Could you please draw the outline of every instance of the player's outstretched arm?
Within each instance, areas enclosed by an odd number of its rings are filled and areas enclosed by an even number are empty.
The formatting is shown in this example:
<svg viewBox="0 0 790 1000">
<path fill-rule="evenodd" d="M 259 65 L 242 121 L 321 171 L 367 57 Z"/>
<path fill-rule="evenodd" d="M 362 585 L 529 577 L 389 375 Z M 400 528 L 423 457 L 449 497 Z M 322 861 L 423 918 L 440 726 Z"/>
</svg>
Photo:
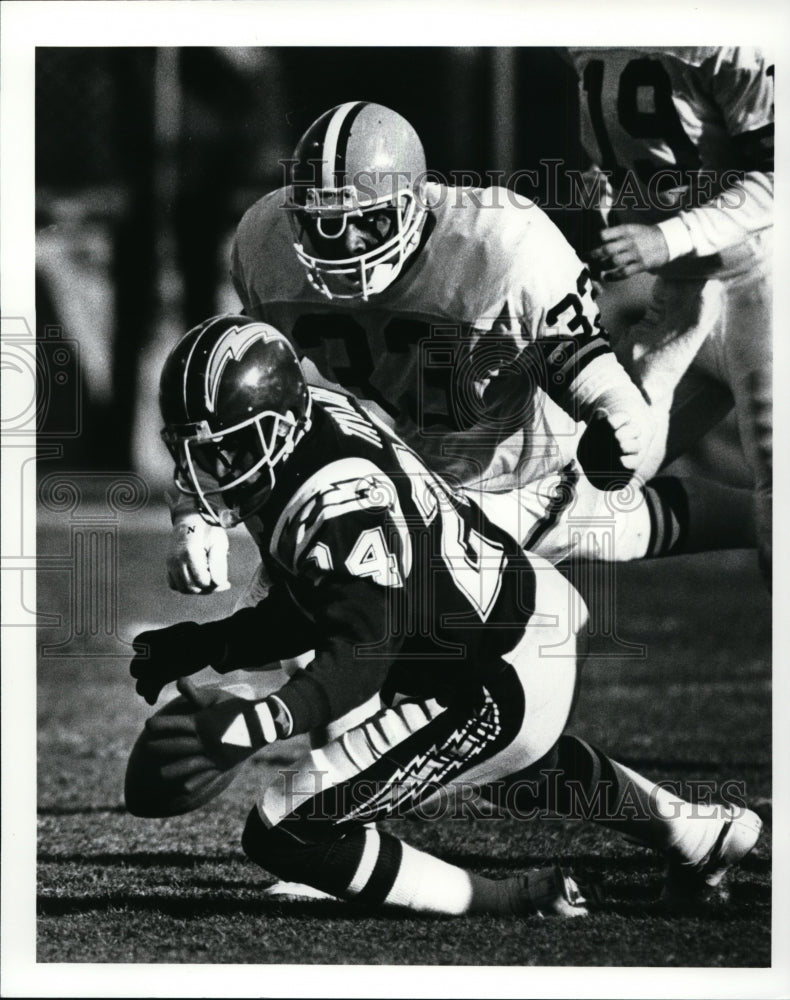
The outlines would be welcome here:
<svg viewBox="0 0 790 1000">
<path fill-rule="evenodd" d="M 562 256 L 557 258 L 564 266 L 566 287 L 575 287 L 575 291 L 560 297 L 562 284 L 551 291 L 558 303 L 547 311 L 544 328 L 538 331 L 544 359 L 543 375 L 547 393 L 575 419 L 589 424 L 579 448 L 579 461 L 591 481 L 602 489 L 620 488 L 634 475 L 641 475 L 649 457 L 655 428 L 652 413 L 644 397 L 613 352 L 606 334 L 601 325 L 591 277 L 568 247 L 562 247 Z M 571 282 L 568 275 L 578 273 L 576 282 Z"/>
<path fill-rule="evenodd" d="M 539 219 L 543 267 L 527 266 L 535 248 L 525 242 L 518 263 L 522 280 L 523 333 L 536 344 L 534 350 L 526 351 L 517 359 L 516 368 L 535 382 L 576 421 L 594 425 L 580 457 L 584 470 L 604 473 L 608 483 L 610 471 L 626 481 L 634 474 L 639 474 L 647 461 L 654 432 L 653 418 L 645 398 L 615 355 L 601 322 L 592 276 L 556 227 Z M 531 358 L 537 358 L 541 365 L 537 372 L 528 367 Z M 536 310 L 536 301 L 545 307 Z"/>
<path fill-rule="evenodd" d="M 143 631 L 134 639 L 135 656 L 130 665 L 130 673 L 135 680 L 137 693 L 149 704 L 155 704 L 163 688 L 168 684 L 182 677 L 194 674 L 206 667 L 221 663 L 226 652 L 222 636 L 190 620 L 160 629 Z"/>
<path fill-rule="evenodd" d="M 241 609 L 229 617 L 206 623 L 184 622 L 163 628 L 141 632 L 134 640 L 136 654 L 130 665 L 130 673 L 136 681 L 136 690 L 150 705 L 155 704 L 162 690 L 167 684 L 209 667 L 222 674 L 239 669 L 277 667 L 281 659 L 298 656 L 315 645 L 312 623 L 304 617 L 281 589 L 273 589 L 267 598 L 254 607 Z"/>
<path fill-rule="evenodd" d="M 683 256 L 708 257 L 740 244 L 750 236 L 773 225 L 774 156 L 774 67 L 761 51 L 745 47 L 718 49 L 694 69 L 696 94 L 691 109 L 702 121 L 721 123 L 728 134 L 727 152 L 705 163 L 694 184 L 676 190 L 677 202 L 675 213 L 667 211 L 661 221 L 651 225 L 621 224 L 602 230 L 600 245 L 590 254 L 592 261 L 601 265 L 604 280 L 619 281 L 637 273 L 658 268 Z M 642 151 L 651 155 L 651 140 L 647 138 Z M 700 136 L 700 153 L 704 145 L 704 134 Z"/>
<path fill-rule="evenodd" d="M 773 171 L 741 172 L 741 178 L 725 187 L 723 194 L 688 211 L 681 211 L 656 224 L 623 224 L 603 229 L 600 235 L 601 244 L 590 252 L 590 260 L 600 268 L 602 280 L 609 282 L 623 280 L 637 273 L 654 270 L 683 256 L 703 257 L 722 252 L 771 225 L 773 209 Z"/>
</svg>

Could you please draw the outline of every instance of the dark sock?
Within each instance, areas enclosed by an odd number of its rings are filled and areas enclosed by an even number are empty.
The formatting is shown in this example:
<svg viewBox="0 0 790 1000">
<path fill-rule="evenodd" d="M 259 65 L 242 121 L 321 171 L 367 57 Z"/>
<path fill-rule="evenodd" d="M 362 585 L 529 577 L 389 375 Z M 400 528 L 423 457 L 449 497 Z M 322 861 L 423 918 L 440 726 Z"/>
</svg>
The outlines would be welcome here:
<svg viewBox="0 0 790 1000">
<path fill-rule="evenodd" d="M 668 476 L 656 478 L 646 485 L 644 492 L 650 516 L 651 532 L 646 558 L 714 550 L 756 547 L 756 538 L 753 495 L 750 490 L 738 489 L 701 479 L 683 479 Z"/>
</svg>

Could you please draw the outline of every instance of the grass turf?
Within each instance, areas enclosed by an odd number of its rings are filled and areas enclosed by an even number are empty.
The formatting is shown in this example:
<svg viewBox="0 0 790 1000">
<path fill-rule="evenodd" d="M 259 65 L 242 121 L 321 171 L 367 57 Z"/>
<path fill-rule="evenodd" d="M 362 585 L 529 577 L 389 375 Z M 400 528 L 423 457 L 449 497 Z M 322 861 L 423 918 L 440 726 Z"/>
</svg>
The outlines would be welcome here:
<svg viewBox="0 0 790 1000">
<path fill-rule="evenodd" d="M 334 903 L 291 904 L 260 899 L 269 878 L 246 861 L 239 845 L 240 830 L 262 778 L 303 748 L 298 741 L 271 748 L 252 762 L 222 798 L 194 814 L 167 820 L 143 821 L 125 813 L 122 792 L 126 756 L 149 709 L 135 695 L 120 645 L 118 658 L 40 656 L 38 672 L 39 781 L 38 962 L 385 964 L 466 965 L 760 966 L 770 965 L 770 821 L 759 845 L 731 881 L 730 900 L 670 918 L 652 902 L 660 887 L 660 869 L 652 855 L 593 825 L 558 821 L 530 822 L 469 816 L 432 822 L 392 820 L 387 827 L 410 842 L 482 873 L 501 877 L 557 858 L 580 879 L 603 884 L 603 908 L 583 921 L 504 920 L 485 917 L 446 919 L 374 916 Z M 579 579 L 591 602 L 595 626 L 572 730 L 651 777 L 682 781 L 691 795 L 704 796 L 707 781 L 741 783 L 731 786 L 770 820 L 770 606 L 749 553 L 679 559 L 616 568 L 607 603 Z M 215 617 L 229 612 L 237 590 L 208 601 L 169 593 L 160 563 L 166 534 L 132 526 L 119 532 L 117 604 L 120 636 L 128 642 L 139 625 Z M 69 619 L 69 577 L 62 570 L 39 573 L 39 609 Z M 39 555 L 68 552 L 68 532 L 52 524 L 39 528 Z M 237 532 L 232 551 L 235 583 L 242 583 L 254 564 L 254 555 Z M 60 643 L 70 634 L 67 624 L 40 632 L 40 644 Z M 75 635 L 68 652 L 91 652 L 91 640 Z"/>
</svg>

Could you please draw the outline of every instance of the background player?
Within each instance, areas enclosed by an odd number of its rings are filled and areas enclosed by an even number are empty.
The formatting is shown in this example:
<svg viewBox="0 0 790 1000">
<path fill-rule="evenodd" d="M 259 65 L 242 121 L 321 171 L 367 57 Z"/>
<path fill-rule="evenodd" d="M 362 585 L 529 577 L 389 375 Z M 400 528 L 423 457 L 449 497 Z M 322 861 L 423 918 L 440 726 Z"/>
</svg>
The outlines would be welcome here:
<svg viewBox="0 0 790 1000">
<path fill-rule="evenodd" d="M 279 774 L 266 786 L 247 821 L 242 843 L 249 857 L 270 871 L 360 903 L 446 914 L 477 912 L 574 916 L 586 912 L 573 880 L 552 869 L 496 882 L 416 850 L 388 832 L 365 827 L 365 821 L 420 811 L 447 789 L 476 789 L 521 815 L 538 808 L 576 816 L 580 799 L 598 804 L 595 819 L 664 853 L 668 863 L 667 892 L 672 899 L 694 899 L 708 892 L 757 841 L 761 822 L 752 812 L 687 803 L 572 736 L 561 736 L 575 695 L 584 606 L 567 581 L 544 560 L 527 554 L 469 498 L 456 492 L 381 422 L 346 395 L 308 387 L 286 337 L 268 325 L 227 316 L 209 321 L 188 333 L 167 360 L 162 376 L 163 435 L 175 459 L 177 487 L 193 495 L 210 521 L 244 522 L 254 537 L 273 583 L 270 595 L 256 607 L 202 627 L 192 623 L 140 635 L 147 648 L 131 664 L 139 692 L 153 704 L 165 683 L 210 664 L 219 671 L 258 666 L 311 645 L 316 651 L 311 664 L 266 699 L 223 698 L 180 683 L 193 711 L 159 714 L 147 723 L 147 750 L 159 768 L 127 778 L 127 806 L 143 816 L 161 778 L 196 792 L 218 772 L 231 771 L 260 747 L 330 722 L 381 690 L 387 708 L 297 763 L 292 783 Z"/>
<path fill-rule="evenodd" d="M 654 453 L 643 470 L 648 477 L 702 434 L 721 410 L 715 384 L 726 386 L 734 402 L 739 432 L 754 481 L 760 555 L 766 569 L 770 566 L 772 475 L 772 321 L 771 240 L 773 215 L 774 69 L 761 51 L 743 48 L 639 48 L 571 48 L 569 53 L 579 76 L 582 144 L 606 182 L 603 231 L 589 258 L 601 269 L 604 282 L 616 282 L 648 270 L 658 274 L 646 315 L 615 343 L 618 356 L 642 388 L 664 431 L 653 438 Z M 681 381 L 693 360 L 695 371 Z M 674 413 L 668 442 L 670 406 Z"/>
<path fill-rule="evenodd" d="M 432 467 L 469 488 L 482 488 L 488 512 L 552 562 L 576 553 L 593 558 L 614 548 L 612 559 L 632 559 L 669 550 L 695 550 L 695 525 L 704 524 L 704 545 L 750 545 L 749 518 L 739 509 L 734 520 L 743 533 L 719 532 L 715 512 L 728 509 L 736 494 L 716 490 L 713 499 L 676 482 L 654 484 L 627 509 L 615 509 L 585 478 L 576 459 L 580 422 L 599 417 L 605 452 L 629 472 L 640 468 L 649 452 L 652 428 L 644 401 L 616 360 L 601 329 L 588 273 L 555 226 L 535 204 L 502 188 L 462 189 L 427 182 L 424 154 L 417 134 L 400 115 L 379 105 L 352 101 L 323 114 L 305 133 L 294 154 L 293 185 L 266 195 L 247 212 L 237 231 L 231 271 L 246 313 L 278 326 L 296 346 L 311 382 L 344 387 L 391 424 Z M 168 575 L 175 588 L 200 594 L 226 584 L 226 540 L 183 505 L 176 512 Z M 584 530 L 569 530 L 571 513 Z"/>
</svg>

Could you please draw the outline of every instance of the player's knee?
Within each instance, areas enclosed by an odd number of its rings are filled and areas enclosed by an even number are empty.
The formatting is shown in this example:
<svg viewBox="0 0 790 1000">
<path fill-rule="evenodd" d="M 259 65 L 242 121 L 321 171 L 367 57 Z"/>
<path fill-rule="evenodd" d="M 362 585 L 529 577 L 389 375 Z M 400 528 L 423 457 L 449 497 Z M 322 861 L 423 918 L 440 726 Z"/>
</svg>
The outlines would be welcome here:
<svg viewBox="0 0 790 1000">
<path fill-rule="evenodd" d="M 649 545 L 651 530 L 651 520 L 644 489 L 635 478 L 625 489 L 617 491 L 598 491 L 586 480 L 579 484 L 579 527 L 574 529 L 580 535 L 574 552 L 583 560 L 589 562 L 626 562 L 643 558 Z"/>
<path fill-rule="evenodd" d="M 304 879 L 304 871 L 317 849 L 317 845 L 307 842 L 302 838 L 301 829 L 298 837 L 285 826 L 268 827 L 263 821 L 257 808 L 253 807 L 247 819 L 241 840 L 242 847 L 247 857 L 256 864 L 280 878 L 289 881 L 299 881 Z"/>
<path fill-rule="evenodd" d="M 249 814 L 242 836 L 242 847 L 247 857 L 256 864 L 283 881 L 305 883 L 335 896 L 341 896 L 347 888 L 351 876 L 359 864 L 364 843 L 364 830 L 353 830 L 348 834 L 340 834 L 331 824 L 313 823 L 304 818 L 290 817 L 281 824 L 267 827 L 255 806 Z"/>
<path fill-rule="evenodd" d="M 249 859 L 265 868 L 269 868 L 269 864 L 276 861 L 278 855 L 287 855 L 296 847 L 296 841 L 282 830 L 276 827 L 267 827 L 262 820 L 257 808 L 253 807 L 249 813 L 241 839 L 242 848 Z"/>
<path fill-rule="evenodd" d="M 636 479 L 621 491 L 604 491 L 596 489 L 585 476 L 580 476 L 575 488 L 574 501 L 563 514 L 557 525 L 541 543 L 540 552 L 554 563 L 569 559 L 584 562 L 626 562 L 644 557 L 650 538 L 650 515 L 645 502 L 644 490 L 638 487 Z"/>
</svg>

